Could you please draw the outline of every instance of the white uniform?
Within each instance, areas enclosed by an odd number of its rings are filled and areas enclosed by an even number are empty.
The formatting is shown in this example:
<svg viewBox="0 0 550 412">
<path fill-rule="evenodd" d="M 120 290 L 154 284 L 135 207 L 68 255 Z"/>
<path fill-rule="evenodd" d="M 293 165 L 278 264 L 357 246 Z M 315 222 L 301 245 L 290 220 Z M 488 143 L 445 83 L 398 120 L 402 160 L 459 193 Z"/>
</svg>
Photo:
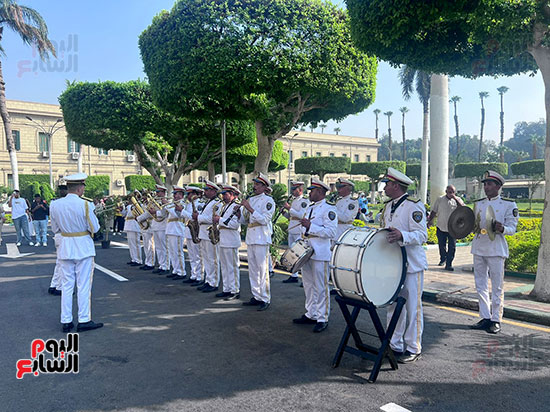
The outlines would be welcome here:
<svg viewBox="0 0 550 412">
<path fill-rule="evenodd" d="M 291 247 L 297 240 L 301 238 L 302 231 L 302 227 L 300 223 L 300 219 L 302 219 L 306 214 L 310 201 L 302 196 L 299 196 L 292 201 L 290 210 L 284 216 L 289 217 L 288 234 L 288 246 Z M 292 277 L 298 277 L 298 272 L 291 274 Z"/>
<path fill-rule="evenodd" d="M 305 227 L 302 226 L 302 231 L 307 238 L 314 251 L 311 257 L 302 268 L 302 276 L 303 284 L 306 300 L 305 305 L 307 317 L 318 322 L 328 322 L 330 310 L 330 294 L 328 285 L 329 275 L 329 262 L 331 258 L 331 241 L 335 236 L 337 232 L 337 215 L 335 206 L 328 203 L 324 199 L 318 202 L 310 204 L 307 211 L 307 217 L 311 222 L 307 237 Z"/>
<path fill-rule="evenodd" d="M 212 224 L 213 210 L 221 205 L 216 196 L 215 198 L 206 202 L 201 212 L 199 212 L 198 221 L 200 225 L 199 238 L 201 239 L 200 246 L 201 255 L 204 257 L 203 262 L 205 273 L 205 282 L 212 287 L 218 287 L 220 277 L 219 266 L 219 248 L 218 244 L 214 245 L 210 240 L 207 228 Z"/>
<path fill-rule="evenodd" d="M 400 246 L 405 246 L 408 264 L 407 273 L 404 286 L 399 295 L 407 300 L 400 317 L 390 343 L 392 349 L 399 352 L 407 351 L 413 354 L 421 353 L 421 343 L 423 328 L 423 313 L 422 306 L 423 278 L 424 270 L 428 268 L 426 254 L 422 246 L 427 240 L 427 228 L 425 208 L 421 201 L 411 200 L 406 194 L 401 197 L 387 203 L 383 210 L 381 227 L 387 228 L 394 227 L 402 233 L 403 241 L 398 242 Z M 395 304 L 388 306 L 387 318 L 388 324 L 395 310 Z"/>
<path fill-rule="evenodd" d="M 250 214 L 246 209 L 242 211 L 240 223 L 248 225 L 245 241 L 247 245 L 248 254 L 249 278 L 253 297 L 258 301 L 269 303 L 271 298 L 270 291 L 268 264 L 268 259 L 271 259 L 269 248 L 271 242 L 272 224 L 272 220 L 275 209 L 275 202 L 271 197 L 264 194 L 252 196 L 249 200 L 250 206 L 254 209 L 254 213 Z"/>
<path fill-rule="evenodd" d="M 182 277 L 186 276 L 185 261 L 184 257 L 183 246 L 185 231 L 185 220 L 190 218 L 191 216 L 184 208 L 181 212 L 177 212 L 174 207 L 166 209 L 168 214 L 167 219 L 166 229 L 167 245 L 170 261 L 172 265 L 172 274 Z"/>
<path fill-rule="evenodd" d="M 516 203 L 514 201 L 502 199 L 500 195 L 490 200 L 485 198 L 475 202 L 474 213 L 479 223 L 475 230 L 476 234 L 472 243 L 471 252 L 474 256 L 474 272 L 476 287 L 479 299 L 479 313 L 482 318 L 497 322 L 501 321 L 503 312 L 504 294 L 503 284 L 505 259 L 509 256 L 508 245 L 504 235 L 513 235 L 516 231 L 519 215 Z M 494 209 L 496 220 L 504 225 L 504 233 L 497 232 L 495 238 L 492 242 L 486 232 L 486 211 L 489 205 Z M 491 278 L 492 296 L 490 299 L 488 282 Z"/>
<path fill-rule="evenodd" d="M 168 258 L 166 238 L 167 213 L 164 209 L 156 212 L 157 218 L 163 218 L 163 220 L 159 222 L 153 219 L 151 222 L 152 231 L 153 231 L 155 251 L 156 257 L 159 265 L 159 269 L 164 271 L 170 269 L 170 263 Z"/>
<path fill-rule="evenodd" d="M 220 264 L 223 283 L 223 292 L 238 294 L 240 290 L 240 282 L 239 259 L 238 251 L 241 244 L 240 229 L 240 224 L 237 217 L 232 215 L 235 205 L 235 201 L 224 205 L 218 209 L 220 234 L 219 250 L 220 256 Z M 231 217 L 227 224 L 224 222 Z"/>
<path fill-rule="evenodd" d="M 144 218 L 148 223 L 148 229 L 142 230 L 143 246 L 145 258 L 144 264 L 147 266 L 154 267 L 155 265 L 155 253 L 154 232 L 152 227 L 152 223 L 154 220 L 151 215 L 147 210 L 142 216 L 138 217 L 138 221 Z"/>
<path fill-rule="evenodd" d="M 338 218 L 338 224 L 336 236 L 334 237 L 334 241 L 338 240 L 341 235 L 349 228 L 353 227 L 353 222 L 358 212 L 358 199 L 352 199 L 350 195 L 344 197 L 339 199 L 336 203 L 336 210 Z"/>
<path fill-rule="evenodd" d="M 70 193 L 50 205 L 50 212 L 52 229 L 53 233 L 60 233 L 62 237 L 57 251 L 57 255 L 61 270 L 62 282 L 61 313 L 61 323 L 70 323 L 73 319 L 72 311 L 73 293 L 75 282 L 77 286 L 78 314 L 78 323 L 84 323 L 91 320 L 91 291 L 93 279 L 95 248 L 91 235 L 99 230 L 99 223 L 95 214 L 93 203 L 82 200 L 76 194 Z"/>
<path fill-rule="evenodd" d="M 61 291 L 62 286 L 61 267 L 59 263 L 59 258 L 57 255 L 56 263 L 50 285 L 50 288 L 54 288 L 57 290 Z M 59 233 L 54 233 L 54 243 L 56 250 L 59 248 L 61 240 L 62 235 Z M 50 208 L 53 203 L 59 199 L 56 199 L 51 201 Z"/>
<path fill-rule="evenodd" d="M 131 261 L 142 265 L 141 249 L 140 240 L 141 229 L 138 223 L 133 215 L 131 211 L 132 205 L 128 205 L 122 212 L 122 214 L 125 218 L 124 232 L 126 232 L 128 241 L 129 250 Z"/>
<path fill-rule="evenodd" d="M 189 227 L 186 226 L 185 230 L 185 234 L 186 244 L 190 261 L 191 272 L 190 279 L 201 281 L 203 276 L 203 266 L 202 262 L 201 255 L 200 243 L 193 243 L 192 236 Z M 195 199 L 194 201 L 195 209 L 200 212 L 204 206 L 204 205 L 200 199 Z M 193 212 L 193 204 L 189 201 L 186 205 L 186 210 L 191 216 Z"/>
</svg>

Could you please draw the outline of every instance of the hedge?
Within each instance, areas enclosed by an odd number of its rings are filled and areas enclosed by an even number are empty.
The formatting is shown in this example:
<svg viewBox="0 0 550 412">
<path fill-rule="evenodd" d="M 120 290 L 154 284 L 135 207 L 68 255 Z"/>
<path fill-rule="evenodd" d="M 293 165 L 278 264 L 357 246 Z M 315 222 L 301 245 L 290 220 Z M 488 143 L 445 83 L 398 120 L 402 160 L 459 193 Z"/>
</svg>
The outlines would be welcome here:
<svg viewBox="0 0 550 412">
<path fill-rule="evenodd" d="M 537 159 L 535 160 L 531 160 L 514 163 L 511 164 L 511 170 L 514 175 L 524 175 L 529 176 L 540 175 L 544 175 L 544 159 Z"/>
<path fill-rule="evenodd" d="M 296 159 L 294 163 L 295 167 L 295 173 L 300 174 L 319 175 L 321 180 L 324 178 L 325 174 L 332 173 L 347 173 L 350 171 L 351 161 L 349 157 L 332 157 L 309 157 Z"/>
<path fill-rule="evenodd" d="M 48 174 L 19 174 L 19 184 L 21 197 L 22 197 L 32 202 L 35 193 L 40 193 L 40 184 L 43 183 L 47 184 L 49 186 L 50 179 Z M 49 201 L 51 199 L 44 199 Z"/>
<path fill-rule="evenodd" d="M 89 198 L 103 197 L 109 194 L 110 184 L 110 179 L 108 175 L 96 175 L 94 176 L 89 176 L 86 180 L 86 187 L 84 195 Z"/>
<path fill-rule="evenodd" d="M 466 177 L 481 177 L 486 171 L 490 170 L 495 171 L 500 174 L 504 176 L 508 175 L 508 165 L 505 163 L 483 163 L 472 162 L 468 163 L 459 163 L 455 165 L 454 174 L 455 178 Z"/>
<path fill-rule="evenodd" d="M 352 163 L 351 166 L 350 174 L 355 175 L 366 175 L 372 179 L 378 180 L 379 176 L 385 174 L 389 166 L 405 174 L 406 168 L 406 163 L 402 161 L 396 160 L 394 161 L 366 162 L 360 162 Z"/>
<path fill-rule="evenodd" d="M 354 183 L 354 191 L 357 192 L 364 192 L 366 193 L 370 191 L 370 182 L 364 181 L 358 181 L 352 180 Z"/>
<path fill-rule="evenodd" d="M 517 272 L 536 273 L 537 269 L 538 255 L 541 231 L 539 229 L 535 230 L 525 230 L 517 232 L 514 236 L 506 236 L 509 248 L 509 257 L 506 261 L 506 269 Z"/>
<path fill-rule="evenodd" d="M 145 189 L 154 190 L 156 182 L 152 176 L 146 175 L 129 175 L 125 177 L 125 184 L 127 192 L 132 192 L 135 190 L 140 190 Z"/>
</svg>

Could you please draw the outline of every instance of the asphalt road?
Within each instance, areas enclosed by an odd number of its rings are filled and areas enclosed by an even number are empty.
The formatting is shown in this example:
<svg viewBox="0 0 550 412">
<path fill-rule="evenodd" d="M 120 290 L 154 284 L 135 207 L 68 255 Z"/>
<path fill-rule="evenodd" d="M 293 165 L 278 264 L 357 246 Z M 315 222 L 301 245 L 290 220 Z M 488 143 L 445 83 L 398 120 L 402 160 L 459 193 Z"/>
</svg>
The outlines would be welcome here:
<svg viewBox="0 0 550 412">
<path fill-rule="evenodd" d="M 181 283 L 127 266 L 128 249 L 97 249 L 96 263 L 128 279 L 123 283 L 97 270 L 94 277 L 92 319 L 106 323 L 104 328 L 80 334 L 80 370 L 78 374 L 44 374 L 16 380 L 16 361 L 29 357 L 32 339 L 64 338 L 59 325 L 59 298 L 46 293 L 55 262 L 55 251 L 52 244 L 46 248 L 21 247 L 20 252 L 35 254 L 15 259 L 0 258 L 0 311 L 2 318 L 0 329 L 0 411 L 245 411 L 362 411 L 397 410 L 384 405 L 392 403 L 411 411 L 521 411 L 546 410 L 550 401 L 549 381 L 550 335 L 546 329 L 527 324 L 504 324 L 501 335 L 493 336 L 481 331 L 470 331 L 467 326 L 476 320 L 474 314 L 455 309 L 425 304 L 425 325 L 423 358 L 413 364 L 402 365 L 394 372 L 385 364 L 375 384 L 366 383 L 372 363 L 346 353 L 339 368 L 333 369 L 331 363 L 346 325 L 334 299 L 329 327 L 323 334 L 313 334 L 310 326 L 296 326 L 290 321 L 303 313 L 304 296 L 301 287 L 280 283 L 286 276 L 276 275 L 272 280 L 272 306 L 264 313 L 242 306 L 239 301 L 223 302 Z M 242 301 L 250 299 L 248 273 L 244 264 L 241 269 Z M 374 332 L 365 312 L 358 321 L 362 331 Z M 15 242 L 8 229 L 4 241 Z M 0 255 L 7 253 L 4 244 L 0 248 Z"/>
</svg>

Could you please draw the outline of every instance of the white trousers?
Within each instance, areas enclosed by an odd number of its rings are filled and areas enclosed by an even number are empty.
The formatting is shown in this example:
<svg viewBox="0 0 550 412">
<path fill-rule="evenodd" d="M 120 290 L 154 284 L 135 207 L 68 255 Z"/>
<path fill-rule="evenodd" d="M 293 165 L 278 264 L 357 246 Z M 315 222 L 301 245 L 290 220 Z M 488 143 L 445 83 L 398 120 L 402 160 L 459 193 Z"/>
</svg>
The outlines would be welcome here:
<svg viewBox="0 0 550 412">
<path fill-rule="evenodd" d="M 186 276 L 184 255 L 183 248 L 183 236 L 170 235 L 166 235 L 167 239 L 167 244 L 170 261 L 172 265 L 172 274 L 176 274 L 180 276 Z"/>
<path fill-rule="evenodd" d="M 321 322 L 328 322 L 330 310 L 330 293 L 328 285 L 329 271 L 329 262 L 310 259 L 302 268 L 302 279 L 306 300 L 305 304 L 306 316 L 311 319 Z"/>
<path fill-rule="evenodd" d="M 91 320 L 91 292 L 93 280 L 94 262 L 94 257 L 88 257 L 80 260 L 67 260 L 61 259 L 59 260 L 62 276 L 61 316 L 61 323 L 67 323 L 72 322 L 73 318 L 72 310 L 73 300 L 73 292 L 76 282 L 77 290 L 78 314 L 78 323 L 84 323 Z"/>
<path fill-rule="evenodd" d="M 201 255 L 200 243 L 204 242 L 203 240 L 199 243 L 194 243 L 191 238 L 186 238 L 186 242 L 189 259 L 190 260 L 191 274 L 190 278 L 198 281 L 202 281 L 203 275 L 203 266 L 202 262 Z"/>
<path fill-rule="evenodd" d="M 219 259 L 219 248 L 218 244 L 214 245 L 208 240 L 203 240 L 199 242 L 201 255 L 203 258 L 203 262 L 205 273 L 205 282 L 214 287 L 218 287 L 219 283 L 220 276 Z"/>
<path fill-rule="evenodd" d="M 479 302 L 479 314 L 484 319 L 489 319 L 495 322 L 500 322 L 502 318 L 504 305 L 504 282 L 503 284 L 505 258 L 501 257 L 490 257 L 474 255 L 474 273 L 476 289 L 478 294 Z M 491 280 L 492 291 L 490 297 L 488 280 Z"/>
<path fill-rule="evenodd" d="M 170 270 L 170 263 L 168 259 L 166 240 L 166 236 L 165 231 L 154 231 L 154 248 L 156 255 L 157 260 L 159 264 L 159 268 L 163 270 Z"/>
<path fill-rule="evenodd" d="M 50 285 L 50 288 L 56 288 L 57 290 L 61 290 L 62 285 L 61 268 L 59 263 L 59 259 L 57 257 L 56 262 L 56 264 L 54 270 L 54 271 Z M 58 246 L 59 247 L 62 235 L 59 233 L 54 236 L 54 244 L 57 250 Z"/>
<path fill-rule="evenodd" d="M 140 232 L 128 231 L 127 234 L 128 243 L 131 261 L 137 263 L 142 264 L 141 252 L 140 237 Z"/>
<path fill-rule="evenodd" d="M 269 245 L 247 245 L 249 272 L 249 277 L 252 295 L 256 300 L 268 303 L 270 303 L 270 290 L 268 262 L 271 258 L 269 251 Z"/>
<path fill-rule="evenodd" d="M 233 248 L 219 247 L 220 259 L 221 273 L 223 281 L 223 292 L 239 293 L 240 289 L 240 277 L 239 264 L 238 247 Z"/>
<path fill-rule="evenodd" d="M 291 247 L 293 243 L 294 243 L 299 239 L 301 238 L 301 234 L 293 234 L 289 233 L 288 236 L 288 246 Z M 291 277 L 298 277 L 298 273 L 300 272 L 296 272 L 292 274 L 291 273 Z"/>
<path fill-rule="evenodd" d="M 154 231 L 144 231 L 142 234 L 143 240 L 143 244 L 145 259 L 145 265 L 153 267 L 155 266 L 155 252 Z"/>
<path fill-rule="evenodd" d="M 413 354 L 421 353 L 422 346 L 421 344 L 423 329 L 423 312 L 422 305 L 423 277 L 424 271 L 406 274 L 405 282 L 399 296 L 404 297 L 406 301 L 398 321 L 393 335 L 391 339 L 390 346 L 393 350 L 401 352 L 408 351 Z M 394 312 L 396 304 L 394 303 L 387 308 L 387 322 L 388 326 Z"/>
</svg>

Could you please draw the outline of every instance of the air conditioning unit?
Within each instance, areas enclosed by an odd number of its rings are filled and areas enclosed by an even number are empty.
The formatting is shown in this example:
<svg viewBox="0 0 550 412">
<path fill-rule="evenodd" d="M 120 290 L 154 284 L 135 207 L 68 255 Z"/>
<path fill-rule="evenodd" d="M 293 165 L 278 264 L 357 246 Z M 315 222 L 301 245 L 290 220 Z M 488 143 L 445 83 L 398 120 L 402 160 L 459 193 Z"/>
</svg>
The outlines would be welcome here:
<svg viewBox="0 0 550 412">
<path fill-rule="evenodd" d="M 47 151 L 43 151 L 42 153 L 42 157 L 44 158 L 48 158 L 49 156 L 49 152 Z"/>
<path fill-rule="evenodd" d="M 71 159 L 74 160 L 78 160 L 80 156 L 80 153 L 78 152 L 72 152 L 71 155 Z"/>
<path fill-rule="evenodd" d="M 127 161 L 130 162 L 134 162 L 135 160 L 135 155 L 127 155 Z"/>
<path fill-rule="evenodd" d="M 122 179 L 117 179 L 116 182 L 116 186 L 119 187 L 124 186 L 124 180 Z"/>
</svg>

